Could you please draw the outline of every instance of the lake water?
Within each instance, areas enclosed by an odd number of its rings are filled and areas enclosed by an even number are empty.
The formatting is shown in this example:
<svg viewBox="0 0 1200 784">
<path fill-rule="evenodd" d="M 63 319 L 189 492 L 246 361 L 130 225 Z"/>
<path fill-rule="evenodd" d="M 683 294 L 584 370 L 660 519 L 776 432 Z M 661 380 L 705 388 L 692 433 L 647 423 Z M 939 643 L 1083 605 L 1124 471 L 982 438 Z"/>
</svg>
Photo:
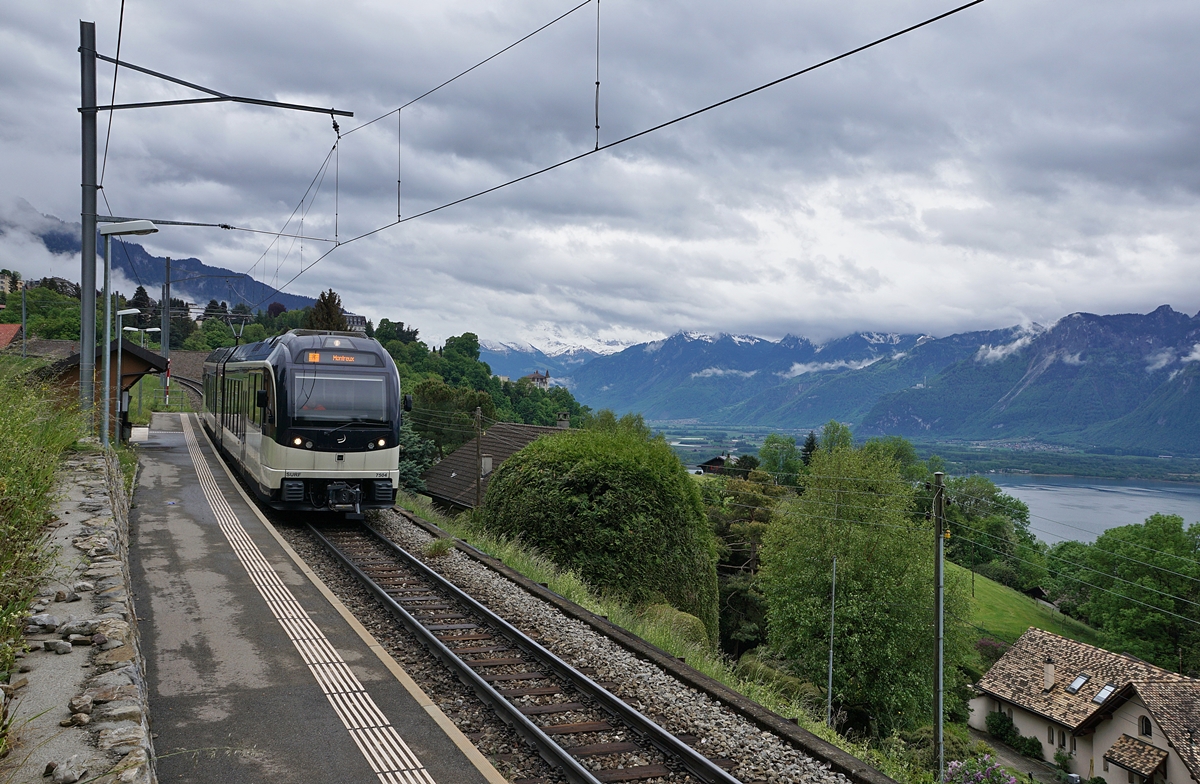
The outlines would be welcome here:
<svg viewBox="0 0 1200 784">
<path fill-rule="evenodd" d="M 1042 540 L 1051 544 L 1064 540 L 1094 541 L 1098 535 L 1109 528 L 1142 522 L 1153 513 L 1176 514 L 1184 518 L 1185 526 L 1200 522 L 1200 485 L 1140 480 L 1127 480 L 987 474 L 986 476 L 1006 493 L 1019 499 L 1029 505 L 1031 530 Z"/>
</svg>

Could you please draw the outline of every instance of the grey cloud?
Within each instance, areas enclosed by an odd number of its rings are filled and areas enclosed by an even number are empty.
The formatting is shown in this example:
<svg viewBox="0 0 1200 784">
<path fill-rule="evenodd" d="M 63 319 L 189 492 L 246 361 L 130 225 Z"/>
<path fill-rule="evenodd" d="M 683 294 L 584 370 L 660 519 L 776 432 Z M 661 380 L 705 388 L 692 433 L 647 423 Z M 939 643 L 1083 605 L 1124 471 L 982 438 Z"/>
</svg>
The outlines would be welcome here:
<svg viewBox="0 0 1200 784">
<path fill-rule="evenodd" d="M 1200 242 L 1193 216 L 1200 200 L 1200 162 L 1195 146 L 1200 104 L 1187 75 L 1200 69 L 1200 9 L 1186 0 L 1100 1 L 1086 7 L 1017 0 L 976 9 L 834 66 L 547 175 L 340 248 L 292 285 L 302 293 L 334 285 L 358 311 L 417 323 L 432 338 L 469 329 L 500 340 L 549 336 L 637 340 L 689 329 L 830 337 L 861 329 L 944 332 L 1055 318 L 1072 310 L 1146 310 L 1168 300 L 1188 313 L 1200 308 L 1200 285 L 1191 274 Z M 233 25 L 220 4 L 130 8 L 122 57 L 220 90 L 354 109 L 342 132 L 409 99 L 570 7 L 542 0 L 516 6 L 297 2 L 286 7 L 245 0 Z M 399 141 L 394 116 L 342 140 L 336 230 L 343 239 L 394 221 L 397 154 L 402 156 L 405 214 L 413 214 L 591 148 L 593 137 L 594 17 L 591 7 L 406 111 Z M 933 0 L 814 5 L 768 0 L 740 4 L 606 2 L 602 10 L 601 142 L 621 137 L 945 10 Z M 116 212 L 279 228 L 335 139 L 329 118 L 237 106 L 127 112 L 116 116 L 105 190 Z M 0 93 L 0 197 L 23 196 L 40 209 L 74 221 L 78 212 L 77 17 L 96 18 L 102 51 L 114 50 L 116 18 L 111 3 L 69 1 L 56 4 L 11 4 L 0 11 L 0 66 L 9 77 Z M 150 249 L 287 279 L 299 269 L 299 242 L 268 246 L 262 237 L 181 228 L 154 236 Z M 335 220 L 331 170 L 304 222 L 304 233 L 331 238 Z M 118 96 L 124 100 L 182 96 L 187 92 L 123 72 Z M 329 246 L 305 241 L 304 262 Z M 916 280 L 937 277 L 937 297 Z"/>
</svg>

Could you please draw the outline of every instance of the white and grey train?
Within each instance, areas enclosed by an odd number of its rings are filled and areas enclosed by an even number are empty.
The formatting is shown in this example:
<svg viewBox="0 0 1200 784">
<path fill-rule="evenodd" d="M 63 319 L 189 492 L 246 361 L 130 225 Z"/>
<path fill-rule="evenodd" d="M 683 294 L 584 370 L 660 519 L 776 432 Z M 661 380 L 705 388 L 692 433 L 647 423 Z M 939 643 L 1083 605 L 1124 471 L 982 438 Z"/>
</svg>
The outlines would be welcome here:
<svg viewBox="0 0 1200 784">
<path fill-rule="evenodd" d="M 359 517 L 366 508 L 388 508 L 394 504 L 398 479 L 401 408 L 411 408 L 409 396 L 402 399 L 398 374 L 394 361 L 378 342 L 355 333 L 295 330 L 260 342 L 216 350 L 205 360 L 203 382 L 203 423 L 216 444 L 233 463 L 264 504 L 280 510 L 323 510 Z"/>
</svg>

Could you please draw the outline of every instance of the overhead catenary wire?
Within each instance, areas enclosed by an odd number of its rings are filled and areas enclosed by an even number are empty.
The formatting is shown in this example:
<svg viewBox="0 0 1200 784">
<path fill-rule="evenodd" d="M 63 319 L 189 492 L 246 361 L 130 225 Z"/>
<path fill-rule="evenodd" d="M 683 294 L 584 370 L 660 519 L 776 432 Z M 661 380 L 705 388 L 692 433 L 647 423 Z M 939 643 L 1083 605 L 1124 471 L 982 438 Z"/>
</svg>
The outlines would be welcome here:
<svg viewBox="0 0 1200 784">
<path fill-rule="evenodd" d="M 923 28 L 985 2 L 985 0 L 972 0 L 964 4 L 915 24 L 786 75 L 603 145 L 493 186 L 396 220 L 350 238 L 327 250 L 285 283 L 279 290 L 284 289 L 338 248 L 366 238 L 398 225 L 445 210 L 550 172 L 596 154 L 630 142 L 809 73 Z"/>
<path fill-rule="evenodd" d="M 120 63 L 120 56 L 123 33 L 123 21 L 125 6 L 125 0 L 121 0 L 118 29 L 112 88 L 110 104 L 115 106 L 117 85 Z M 107 156 L 110 143 L 114 112 L 109 111 L 107 129 L 98 188 L 102 188 L 106 171 Z"/>
<path fill-rule="evenodd" d="M 235 231 L 281 237 L 294 237 L 328 243 L 335 243 L 333 239 L 280 232 L 242 227 L 226 223 L 216 223 L 174 220 L 155 218 L 149 219 L 157 225 L 167 225 L 185 227 L 218 228 L 230 231 Z M 124 222 L 142 219 L 123 216 L 104 215 L 106 216 L 96 216 L 98 220 L 117 222 Z"/>
<path fill-rule="evenodd" d="M 592 2 L 592 0 L 585 0 L 574 7 L 477 63 L 396 108 L 345 132 L 342 136 L 347 136 L 401 111 L 434 93 L 475 70 L 564 19 Z"/>
</svg>

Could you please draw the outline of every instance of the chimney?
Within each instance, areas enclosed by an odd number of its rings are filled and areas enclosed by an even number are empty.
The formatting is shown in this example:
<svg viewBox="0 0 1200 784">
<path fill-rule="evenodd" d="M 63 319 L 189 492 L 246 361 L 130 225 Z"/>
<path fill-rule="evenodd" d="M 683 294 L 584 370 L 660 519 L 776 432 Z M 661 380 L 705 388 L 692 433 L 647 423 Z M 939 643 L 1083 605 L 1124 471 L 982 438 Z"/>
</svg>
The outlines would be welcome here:
<svg viewBox="0 0 1200 784">
<path fill-rule="evenodd" d="M 556 424 L 557 428 L 564 429 L 570 428 L 570 416 L 569 412 L 558 412 Z"/>
<path fill-rule="evenodd" d="M 1053 687 L 1055 683 L 1055 668 L 1053 660 L 1051 658 L 1047 657 L 1044 664 L 1044 691 L 1050 691 Z"/>
</svg>

